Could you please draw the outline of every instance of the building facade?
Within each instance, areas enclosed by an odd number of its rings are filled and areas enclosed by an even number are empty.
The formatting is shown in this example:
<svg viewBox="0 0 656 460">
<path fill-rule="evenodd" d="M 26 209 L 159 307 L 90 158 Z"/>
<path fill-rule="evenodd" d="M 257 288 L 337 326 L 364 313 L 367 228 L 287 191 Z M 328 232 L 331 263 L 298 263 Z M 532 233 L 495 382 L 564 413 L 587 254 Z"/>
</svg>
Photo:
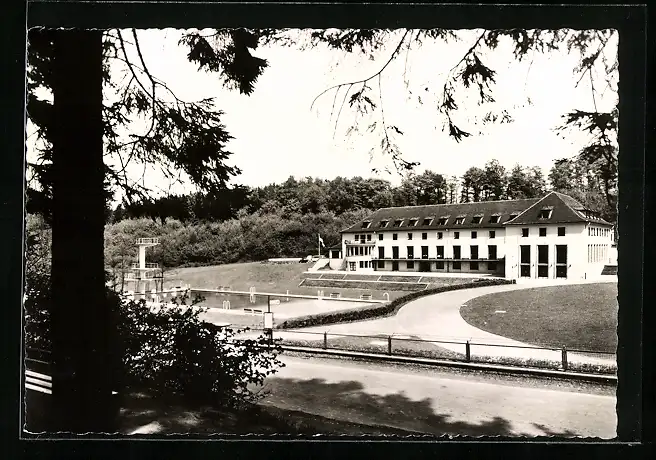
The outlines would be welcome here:
<svg viewBox="0 0 656 460">
<path fill-rule="evenodd" d="M 352 226 L 342 231 L 342 259 L 331 264 L 354 272 L 427 272 L 484 274 L 509 278 L 563 278 L 580 279 L 599 274 L 612 257 L 613 231 L 612 225 L 567 195 L 552 192 L 541 198 L 486 202 L 383 208 Z"/>
</svg>

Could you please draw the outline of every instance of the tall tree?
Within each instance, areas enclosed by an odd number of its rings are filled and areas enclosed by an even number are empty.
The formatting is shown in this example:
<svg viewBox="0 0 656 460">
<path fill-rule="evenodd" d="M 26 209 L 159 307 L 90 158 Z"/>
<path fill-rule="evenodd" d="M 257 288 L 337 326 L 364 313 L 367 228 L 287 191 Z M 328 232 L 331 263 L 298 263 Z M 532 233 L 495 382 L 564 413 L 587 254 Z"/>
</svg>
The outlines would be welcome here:
<svg viewBox="0 0 656 460">
<path fill-rule="evenodd" d="M 103 238 L 105 199 L 104 184 L 102 98 L 103 64 L 101 31 L 68 30 L 59 32 L 53 37 L 52 88 L 53 96 L 51 133 L 52 139 L 52 305 L 51 311 L 53 366 L 53 411 L 50 429 L 66 432 L 115 432 L 116 414 L 111 391 L 118 390 L 115 375 L 117 355 L 112 348 L 115 323 L 105 297 Z"/>
<path fill-rule="evenodd" d="M 448 197 L 447 201 L 450 205 L 458 202 L 458 194 L 460 186 L 458 176 L 450 176 L 447 181 L 447 189 Z"/>
<path fill-rule="evenodd" d="M 443 176 L 428 170 L 418 175 L 413 175 L 407 180 L 414 191 L 416 203 L 419 205 L 442 204 L 446 202 L 446 182 Z"/>
<path fill-rule="evenodd" d="M 494 159 L 487 162 L 484 167 L 485 179 L 483 189 L 484 187 L 483 198 L 485 200 L 500 200 L 504 198 L 507 185 L 507 173 L 504 167 L 496 160 Z"/>
<path fill-rule="evenodd" d="M 471 167 L 466 171 L 462 177 L 462 183 L 461 202 L 477 202 L 481 201 L 481 197 L 486 183 L 486 178 L 485 171 L 477 167 Z"/>
<path fill-rule="evenodd" d="M 608 197 L 603 178 L 599 177 L 599 173 L 583 159 L 579 157 L 567 159 L 562 159 L 555 162 L 548 175 L 551 189 L 570 195 L 592 209 L 601 213 L 602 217 L 610 222 L 615 222 L 617 218 L 616 201 L 616 196 L 613 192 Z"/>
<path fill-rule="evenodd" d="M 29 211 L 42 213 L 52 224 L 52 299 L 51 318 L 54 367 L 53 384 L 54 410 L 50 418 L 52 430 L 78 432 L 112 432 L 117 408 L 112 401 L 112 390 L 118 390 L 112 359 L 118 355 L 111 347 L 115 342 L 108 334 L 115 329 L 105 297 L 105 276 L 103 258 L 103 227 L 106 216 L 106 204 L 113 187 L 120 187 L 129 201 L 136 196 L 147 197 L 148 190 L 137 182 L 128 180 L 126 169 L 131 161 L 158 165 L 167 176 L 183 171 L 189 181 L 206 190 L 220 190 L 239 170 L 224 163 L 231 153 L 224 148 L 229 136 L 220 120 L 222 113 L 214 108 L 212 99 L 188 104 L 176 97 L 167 85 L 149 72 L 140 48 L 136 31 L 131 30 L 136 57 L 129 55 L 123 31 L 46 30 L 33 28 L 28 33 L 28 79 L 27 110 L 30 121 L 36 128 L 39 141 L 38 160 L 28 164 L 31 177 L 27 198 Z M 245 58 L 239 45 L 247 41 L 239 32 L 232 35 L 233 52 L 221 57 L 225 79 L 238 83 L 241 92 L 248 94 L 259 73 L 248 66 L 255 58 Z M 127 84 L 118 85 L 111 77 L 108 66 L 111 61 L 123 61 L 130 76 Z M 120 133 L 136 118 L 147 119 L 148 129 L 143 135 L 132 132 L 127 140 Z M 103 100 L 103 89 L 114 96 Z M 44 91 L 52 93 L 52 101 L 42 95 Z"/>
<path fill-rule="evenodd" d="M 539 167 L 525 168 L 517 164 L 512 169 L 508 177 L 508 183 L 506 193 L 507 199 L 517 199 L 534 198 L 542 196 L 545 190 L 545 182 L 542 171 Z"/>
</svg>

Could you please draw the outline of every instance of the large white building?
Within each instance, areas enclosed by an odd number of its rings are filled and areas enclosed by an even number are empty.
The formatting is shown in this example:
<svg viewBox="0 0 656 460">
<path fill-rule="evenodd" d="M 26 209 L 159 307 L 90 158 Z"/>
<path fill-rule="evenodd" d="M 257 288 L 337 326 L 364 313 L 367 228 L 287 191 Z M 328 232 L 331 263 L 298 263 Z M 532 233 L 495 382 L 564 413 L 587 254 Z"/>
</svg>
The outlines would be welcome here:
<svg viewBox="0 0 656 460">
<path fill-rule="evenodd" d="M 402 271 L 491 274 L 511 279 L 522 278 L 564 278 L 579 279 L 601 274 L 604 266 L 612 259 L 613 231 L 612 225 L 571 197 L 553 191 L 542 198 L 502 201 L 382 208 L 363 220 L 342 231 L 342 249 L 330 251 L 331 267 L 360 272 L 393 272 Z"/>
</svg>

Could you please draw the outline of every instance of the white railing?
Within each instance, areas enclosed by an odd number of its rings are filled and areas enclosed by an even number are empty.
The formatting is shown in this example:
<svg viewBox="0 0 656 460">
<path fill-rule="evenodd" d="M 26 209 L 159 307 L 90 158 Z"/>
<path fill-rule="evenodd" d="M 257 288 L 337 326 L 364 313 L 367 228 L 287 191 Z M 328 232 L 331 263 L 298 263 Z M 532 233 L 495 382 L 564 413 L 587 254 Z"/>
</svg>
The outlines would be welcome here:
<svg viewBox="0 0 656 460">
<path fill-rule="evenodd" d="M 376 241 L 378 240 L 358 240 L 354 241 L 346 240 L 345 243 L 347 245 L 364 245 L 362 244 L 376 245 Z"/>
<path fill-rule="evenodd" d="M 157 269 L 159 268 L 159 264 L 157 263 L 146 263 L 144 268 L 147 269 Z M 134 269 L 138 269 L 141 268 L 139 263 L 132 263 L 131 267 Z"/>
<path fill-rule="evenodd" d="M 156 271 L 145 271 L 140 274 L 131 273 L 131 272 L 126 273 L 125 277 L 125 281 L 148 280 L 158 279 L 162 277 L 160 273 Z"/>
<path fill-rule="evenodd" d="M 159 238 L 137 238 L 136 240 L 136 244 L 139 245 L 151 244 L 155 245 L 160 243 Z"/>
</svg>

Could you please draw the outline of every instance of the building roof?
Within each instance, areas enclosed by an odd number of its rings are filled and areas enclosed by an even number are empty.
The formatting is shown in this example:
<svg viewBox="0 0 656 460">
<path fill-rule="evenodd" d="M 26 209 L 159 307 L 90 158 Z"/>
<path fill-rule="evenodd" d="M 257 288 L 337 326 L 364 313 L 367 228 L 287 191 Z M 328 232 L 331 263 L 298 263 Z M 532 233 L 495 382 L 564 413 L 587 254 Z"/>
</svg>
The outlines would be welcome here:
<svg viewBox="0 0 656 460">
<path fill-rule="evenodd" d="M 366 218 L 345 229 L 340 233 L 350 232 L 367 233 L 386 230 L 408 231 L 451 229 L 500 228 L 507 224 L 527 225 L 532 224 L 590 222 L 611 225 L 586 208 L 572 197 L 556 192 L 551 192 L 542 198 L 450 204 L 381 208 Z M 539 218 L 543 208 L 552 209 L 549 218 Z"/>
<path fill-rule="evenodd" d="M 588 222 L 605 225 L 612 225 L 598 216 L 598 214 L 588 209 L 578 201 L 571 197 L 558 192 L 550 192 L 536 203 L 528 208 L 521 214 L 514 219 L 510 220 L 506 225 L 524 225 L 540 223 L 550 223 L 554 224 L 561 223 Z"/>
</svg>

